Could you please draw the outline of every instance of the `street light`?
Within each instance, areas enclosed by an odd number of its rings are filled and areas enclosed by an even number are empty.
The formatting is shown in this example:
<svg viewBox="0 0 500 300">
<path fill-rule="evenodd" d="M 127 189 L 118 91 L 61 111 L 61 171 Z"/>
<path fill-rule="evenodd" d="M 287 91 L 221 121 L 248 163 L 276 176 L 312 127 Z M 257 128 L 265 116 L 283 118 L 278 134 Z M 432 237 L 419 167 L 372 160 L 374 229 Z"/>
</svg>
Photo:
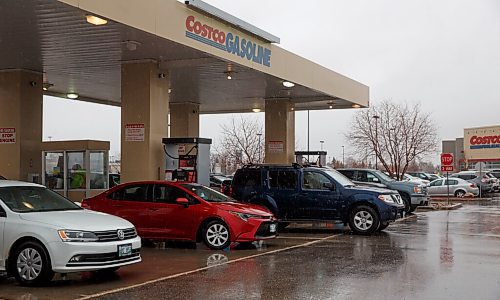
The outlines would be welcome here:
<svg viewBox="0 0 500 300">
<path fill-rule="evenodd" d="M 380 119 L 380 116 L 376 115 L 373 116 L 373 117 L 375 120 L 375 136 L 376 134 L 375 141 L 375 167 L 377 171 L 378 169 L 378 119 Z"/>
</svg>

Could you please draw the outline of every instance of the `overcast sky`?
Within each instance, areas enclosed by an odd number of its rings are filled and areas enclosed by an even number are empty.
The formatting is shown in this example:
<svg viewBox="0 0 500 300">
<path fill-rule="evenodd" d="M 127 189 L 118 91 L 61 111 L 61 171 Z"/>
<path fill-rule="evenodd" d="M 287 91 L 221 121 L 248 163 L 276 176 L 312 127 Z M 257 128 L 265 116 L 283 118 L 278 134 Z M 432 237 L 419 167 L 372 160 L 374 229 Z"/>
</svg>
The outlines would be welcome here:
<svg viewBox="0 0 500 300">
<path fill-rule="evenodd" d="M 431 112 L 439 127 L 438 135 L 443 139 L 453 139 L 463 135 L 463 128 L 488 125 L 500 125 L 500 0 L 442 0 L 438 1 L 416 0 L 411 1 L 379 0 L 266 1 L 262 0 L 245 1 L 207 0 L 205 1 L 281 38 L 281 47 L 291 51 L 369 86 L 371 103 L 386 99 L 421 103 L 423 110 Z M 46 97 L 44 103 L 44 140 L 81 139 L 93 139 L 110 140 L 112 152 L 119 152 L 120 118 L 119 108 L 57 99 Z M 348 130 L 353 110 L 311 111 L 311 150 L 319 149 L 321 140 L 325 140 L 325 148 L 330 156 L 341 157 L 341 146 L 345 144 L 347 153 L 349 148 L 342 135 Z M 207 115 L 201 117 L 201 136 L 218 139 L 221 123 L 228 119 L 229 115 Z M 307 142 L 307 120 L 305 112 L 297 112 L 296 117 L 296 137 L 299 145 L 305 147 Z M 85 127 L 77 126 L 86 115 L 98 121 L 89 121 Z M 72 126 L 76 114 L 80 121 Z M 263 113 L 253 115 L 263 119 Z"/>
</svg>

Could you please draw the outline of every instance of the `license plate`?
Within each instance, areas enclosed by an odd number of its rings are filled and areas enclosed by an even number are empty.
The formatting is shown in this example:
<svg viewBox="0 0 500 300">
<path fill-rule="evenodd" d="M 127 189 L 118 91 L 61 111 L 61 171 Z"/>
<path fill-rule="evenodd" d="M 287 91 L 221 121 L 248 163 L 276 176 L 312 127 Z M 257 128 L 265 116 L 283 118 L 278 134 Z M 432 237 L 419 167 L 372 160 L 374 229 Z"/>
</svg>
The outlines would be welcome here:
<svg viewBox="0 0 500 300">
<path fill-rule="evenodd" d="M 127 244 L 123 245 L 119 245 L 118 248 L 118 256 L 120 257 L 124 257 L 132 255 L 132 244 Z"/>
<path fill-rule="evenodd" d="M 277 228 L 277 224 L 270 224 L 270 227 L 269 228 L 271 233 L 275 233 Z"/>
</svg>

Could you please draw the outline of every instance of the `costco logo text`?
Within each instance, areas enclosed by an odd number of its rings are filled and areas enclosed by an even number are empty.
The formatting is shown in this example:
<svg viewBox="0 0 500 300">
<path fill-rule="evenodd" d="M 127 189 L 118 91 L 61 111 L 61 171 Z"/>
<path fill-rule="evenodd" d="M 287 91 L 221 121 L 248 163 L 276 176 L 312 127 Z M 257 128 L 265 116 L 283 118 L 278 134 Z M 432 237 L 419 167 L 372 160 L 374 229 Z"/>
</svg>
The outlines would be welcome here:
<svg viewBox="0 0 500 300">
<path fill-rule="evenodd" d="M 474 149 L 495 148 L 500 148 L 500 135 L 496 136 L 485 136 L 481 137 L 475 136 L 471 137 L 470 141 L 471 147 L 470 145 L 470 149 Z"/>
<path fill-rule="evenodd" d="M 202 23 L 200 21 L 196 20 L 194 16 L 188 16 L 186 19 L 186 37 L 193 39 L 199 42 L 203 43 L 246 59 L 265 66 L 270 67 L 271 63 L 271 50 L 230 32 L 226 32 Z"/>
</svg>

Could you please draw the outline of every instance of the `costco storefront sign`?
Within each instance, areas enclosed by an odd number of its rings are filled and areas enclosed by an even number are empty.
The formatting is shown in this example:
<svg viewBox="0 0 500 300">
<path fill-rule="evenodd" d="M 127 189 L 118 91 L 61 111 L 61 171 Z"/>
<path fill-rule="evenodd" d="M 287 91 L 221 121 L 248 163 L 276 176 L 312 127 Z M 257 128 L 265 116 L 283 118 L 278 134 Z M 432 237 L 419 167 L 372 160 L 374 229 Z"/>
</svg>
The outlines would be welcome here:
<svg viewBox="0 0 500 300">
<path fill-rule="evenodd" d="M 464 129 L 464 138 L 463 142 L 464 158 L 467 161 L 496 161 L 500 160 L 500 126 L 488 126 L 484 127 Z"/>
<path fill-rule="evenodd" d="M 470 138 L 470 149 L 474 149 L 493 148 L 500 148 L 500 135 L 482 136 L 477 136 L 475 135 Z"/>
</svg>

